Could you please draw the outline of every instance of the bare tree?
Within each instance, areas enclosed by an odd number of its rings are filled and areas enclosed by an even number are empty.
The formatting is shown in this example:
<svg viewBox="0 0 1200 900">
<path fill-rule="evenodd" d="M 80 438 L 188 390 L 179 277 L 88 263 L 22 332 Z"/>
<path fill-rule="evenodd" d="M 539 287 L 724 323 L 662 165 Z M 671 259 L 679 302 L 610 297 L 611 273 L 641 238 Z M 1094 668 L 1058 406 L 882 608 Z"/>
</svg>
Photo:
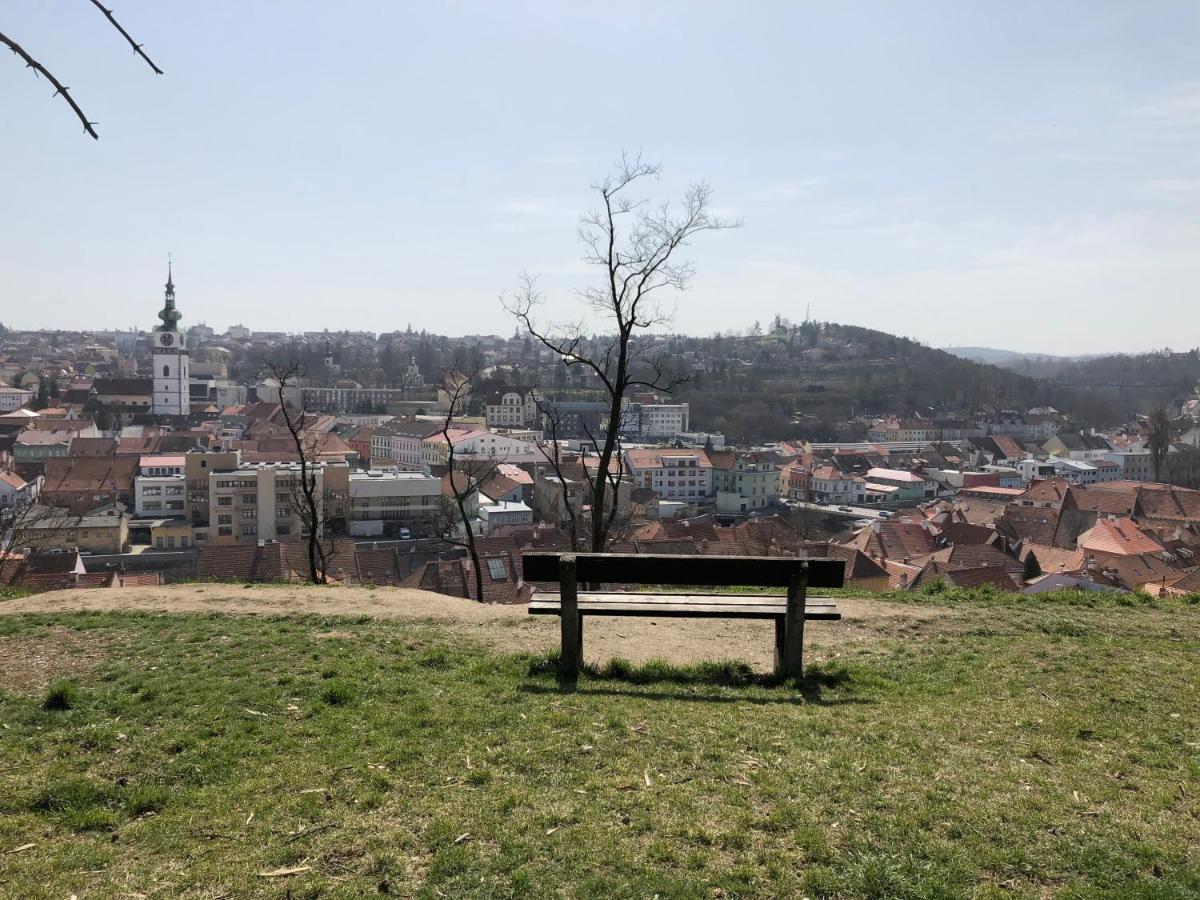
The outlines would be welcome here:
<svg viewBox="0 0 1200 900">
<path fill-rule="evenodd" d="M 1164 462 L 1163 469 L 1163 479 L 1166 483 L 1189 489 L 1200 489 L 1200 449 L 1190 448 L 1183 448 L 1179 452 L 1170 454 Z"/>
<path fill-rule="evenodd" d="M 671 373 L 665 357 L 653 355 L 635 340 L 637 334 L 666 323 L 671 317 L 658 300 L 664 291 L 685 291 L 694 272 L 690 263 L 678 259 L 679 252 L 700 232 L 736 227 L 739 223 L 722 220 L 710 210 L 711 188 L 705 183 L 694 184 L 685 191 L 678 212 L 667 203 L 652 207 L 648 198 L 633 196 L 643 182 L 659 177 L 660 167 L 625 156 L 614 171 L 593 186 L 601 204 L 582 218 L 578 235 L 586 248 L 584 260 L 601 271 L 601 285 L 588 287 L 577 293 L 584 305 L 616 332 L 596 342 L 587 342 L 584 321 L 544 329 L 533 318 L 543 298 L 533 277 L 525 276 L 514 298 L 504 304 L 534 339 L 558 356 L 569 367 L 580 366 L 594 374 L 608 397 L 609 411 L 602 438 L 590 440 L 600 459 L 589 479 L 593 513 L 590 520 L 591 551 L 602 552 L 607 545 L 612 519 L 605 500 L 614 484 L 613 463 L 620 465 L 619 434 L 627 393 L 631 388 L 667 392 L 687 380 Z"/>
<path fill-rule="evenodd" d="M 291 437 L 300 466 L 299 479 L 292 479 L 292 503 L 300 518 L 306 539 L 309 579 L 313 584 L 326 584 L 328 580 L 328 550 L 322 539 L 326 524 L 326 499 L 324 489 L 317 484 L 318 450 L 316 437 L 309 427 L 312 422 L 302 398 L 299 410 L 289 407 L 285 394 L 288 386 L 299 381 L 303 374 L 302 366 L 296 359 L 281 361 L 267 361 L 267 370 L 279 386 L 279 402 L 286 429 Z"/>
<path fill-rule="evenodd" d="M 64 533 L 78 518 L 65 509 L 43 505 L 30 500 L 0 509 L 0 584 L 18 585 L 40 555 L 59 546 Z"/>
<path fill-rule="evenodd" d="M 36 77 L 44 76 L 55 89 L 54 96 L 62 96 L 82 124 L 85 132 L 98 141 L 98 135 L 94 128 L 97 123 L 90 121 L 70 93 L 68 87 L 64 85 L 42 64 L 35 59 L 18 43 L 0 32 L 0 43 L 7 47 L 24 62 L 26 67 L 32 69 Z M 129 43 L 136 55 L 140 56 L 156 74 L 161 75 L 162 71 L 142 49 L 143 45 L 136 42 L 115 18 L 112 10 L 104 7 L 98 0 L 90 0 L 93 6 L 100 10 L 121 36 Z"/>
<path fill-rule="evenodd" d="M 1152 411 L 1148 421 L 1149 430 L 1147 445 L 1150 453 L 1155 482 L 1161 482 L 1164 463 L 1171 446 L 1171 425 L 1168 413 L 1164 407 L 1158 407 Z"/>
<path fill-rule="evenodd" d="M 815 509 L 806 504 L 801 506 L 793 506 L 787 509 L 781 516 L 784 522 L 793 529 L 803 540 L 823 540 L 828 538 L 831 532 L 825 523 L 826 516 L 820 509 Z"/>
<path fill-rule="evenodd" d="M 460 458 L 453 433 L 454 423 L 472 390 L 477 371 L 465 376 L 457 364 L 443 374 L 444 388 L 447 395 L 448 407 L 439 431 L 446 444 L 446 479 L 451 492 L 451 501 L 457 516 L 446 517 L 440 529 L 441 539 L 447 543 L 466 549 L 473 569 L 477 601 L 484 602 L 483 579 L 474 530 L 469 513 L 470 497 L 478 491 L 478 487 L 497 473 L 498 467 L 503 459 Z M 458 532 L 459 523 L 462 527 L 461 538 Z"/>
</svg>

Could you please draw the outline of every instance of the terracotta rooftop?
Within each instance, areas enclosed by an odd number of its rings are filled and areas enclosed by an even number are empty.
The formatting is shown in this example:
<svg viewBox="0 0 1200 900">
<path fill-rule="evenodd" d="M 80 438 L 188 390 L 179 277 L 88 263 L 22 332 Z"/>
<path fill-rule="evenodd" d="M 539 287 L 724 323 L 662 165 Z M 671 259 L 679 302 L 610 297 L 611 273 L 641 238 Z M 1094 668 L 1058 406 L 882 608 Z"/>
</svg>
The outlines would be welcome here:
<svg viewBox="0 0 1200 900">
<path fill-rule="evenodd" d="M 1138 529 L 1137 525 L 1131 518 L 1100 518 L 1093 527 L 1079 536 L 1078 543 L 1079 548 L 1095 553 L 1102 553 L 1115 556 L 1123 556 L 1144 553 L 1154 554 L 1163 552 L 1162 545 Z"/>
</svg>

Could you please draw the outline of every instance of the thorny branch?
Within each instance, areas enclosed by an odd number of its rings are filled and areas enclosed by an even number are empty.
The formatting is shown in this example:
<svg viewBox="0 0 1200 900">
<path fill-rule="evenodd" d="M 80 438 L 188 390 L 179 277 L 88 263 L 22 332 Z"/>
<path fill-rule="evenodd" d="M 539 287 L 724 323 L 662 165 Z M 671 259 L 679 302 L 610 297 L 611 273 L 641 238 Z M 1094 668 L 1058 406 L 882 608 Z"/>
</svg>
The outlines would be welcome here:
<svg viewBox="0 0 1200 900">
<path fill-rule="evenodd" d="M 98 135 L 93 127 L 96 123 L 89 121 L 83 111 L 69 93 L 69 88 L 65 86 L 47 69 L 40 63 L 32 57 L 17 43 L 0 32 L 0 42 L 6 46 L 15 54 L 25 61 L 26 67 L 34 70 L 35 76 L 42 75 L 55 87 L 55 96 L 62 95 L 83 125 L 85 132 L 98 141 Z"/>
<path fill-rule="evenodd" d="M 113 26 L 127 41 L 138 55 L 142 57 L 154 72 L 160 76 L 165 73 L 154 63 L 142 49 L 143 45 L 136 42 L 132 37 L 116 20 L 111 9 L 106 8 L 97 0 L 91 0 L 94 6 L 104 14 Z"/>
<path fill-rule="evenodd" d="M 98 141 L 98 135 L 94 127 L 97 123 L 89 120 L 84 112 L 69 92 L 69 88 L 61 83 L 55 75 L 33 57 L 18 43 L 0 32 L 0 42 L 24 61 L 26 66 L 34 71 L 35 77 L 44 76 L 56 90 L 53 96 L 61 95 L 81 122 L 86 133 Z M 105 7 L 97 0 L 91 0 L 92 4 L 103 13 L 110 23 L 130 45 L 137 55 L 141 56 L 156 74 L 163 74 L 162 70 L 153 62 L 143 49 L 143 45 L 136 42 L 130 34 L 117 21 L 111 9 Z"/>
</svg>

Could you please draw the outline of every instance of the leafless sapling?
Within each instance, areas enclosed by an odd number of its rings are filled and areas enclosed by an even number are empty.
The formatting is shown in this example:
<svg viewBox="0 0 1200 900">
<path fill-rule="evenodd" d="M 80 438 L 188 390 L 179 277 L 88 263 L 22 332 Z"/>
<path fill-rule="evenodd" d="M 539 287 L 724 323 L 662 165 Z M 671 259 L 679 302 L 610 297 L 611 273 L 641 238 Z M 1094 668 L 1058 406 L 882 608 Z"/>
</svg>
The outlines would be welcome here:
<svg viewBox="0 0 1200 900">
<path fill-rule="evenodd" d="M 624 157 L 615 170 L 593 186 L 600 205 L 583 216 L 578 234 L 586 249 L 584 260 L 600 272 L 600 281 L 577 292 L 584 305 L 612 332 L 595 343 L 586 340 L 585 320 L 557 326 L 541 326 L 534 317 L 543 298 L 533 277 L 525 276 L 515 296 L 504 304 L 535 340 L 555 354 L 567 367 L 581 367 L 594 375 L 605 393 L 609 408 L 602 437 L 592 442 L 599 459 L 594 473 L 588 473 L 593 509 L 605 510 L 614 475 L 611 465 L 619 461 L 619 432 L 629 390 L 669 391 L 687 379 L 672 372 L 668 360 L 635 337 L 667 322 L 672 318 L 658 300 L 665 291 L 685 291 L 694 272 L 689 262 L 678 259 L 680 251 L 700 232 L 732 228 L 740 223 L 719 218 L 711 209 L 711 188 L 704 182 L 688 187 L 677 210 L 668 203 L 653 206 L 648 198 L 635 195 L 644 182 L 658 178 L 660 166 L 644 163 L 639 157 Z M 593 552 L 602 552 L 608 543 L 611 523 L 609 514 L 591 515 L 589 542 Z"/>
<path fill-rule="evenodd" d="M 467 374 L 456 364 L 442 374 L 448 409 L 441 421 L 439 432 L 446 445 L 446 466 L 445 481 L 450 492 L 449 501 L 453 508 L 453 515 L 444 516 L 439 530 L 441 539 L 445 542 L 465 549 L 470 559 L 475 583 L 475 597 L 480 602 L 484 601 L 483 578 L 470 508 L 472 497 L 478 495 L 479 487 L 497 474 L 499 465 L 505 460 L 493 456 L 481 457 L 477 454 L 461 455 L 456 444 L 455 423 L 460 417 L 478 374 L 477 370 Z"/>
<path fill-rule="evenodd" d="M 291 438 L 299 464 L 299 477 L 292 482 L 292 504 L 300 519 L 306 540 L 309 580 L 315 584 L 326 584 L 328 580 L 328 550 L 324 542 L 326 498 L 322 485 L 318 487 L 319 453 L 316 434 L 310 429 L 315 417 L 308 414 L 301 390 L 299 408 L 293 408 L 287 401 L 288 387 L 297 386 L 303 375 L 302 365 L 295 358 L 279 361 L 268 361 L 266 367 L 272 379 L 277 382 L 279 390 L 279 403 L 285 427 Z"/>
</svg>

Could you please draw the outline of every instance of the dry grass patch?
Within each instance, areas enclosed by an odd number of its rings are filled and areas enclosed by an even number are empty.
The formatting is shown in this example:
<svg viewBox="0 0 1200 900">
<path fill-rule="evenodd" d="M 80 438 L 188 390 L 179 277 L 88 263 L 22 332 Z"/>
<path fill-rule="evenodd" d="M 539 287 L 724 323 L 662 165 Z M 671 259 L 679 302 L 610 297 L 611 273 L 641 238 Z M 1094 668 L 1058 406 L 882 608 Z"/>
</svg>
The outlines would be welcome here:
<svg viewBox="0 0 1200 900">
<path fill-rule="evenodd" d="M 40 695 L 52 681 L 79 676 L 89 672 L 108 655 L 108 640 L 99 634 L 88 631 L 77 631 L 69 628 L 55 627 L 46 629 L 42 634 L 0 636 L 0 690 L 23 696 Z"/>
</svg>

